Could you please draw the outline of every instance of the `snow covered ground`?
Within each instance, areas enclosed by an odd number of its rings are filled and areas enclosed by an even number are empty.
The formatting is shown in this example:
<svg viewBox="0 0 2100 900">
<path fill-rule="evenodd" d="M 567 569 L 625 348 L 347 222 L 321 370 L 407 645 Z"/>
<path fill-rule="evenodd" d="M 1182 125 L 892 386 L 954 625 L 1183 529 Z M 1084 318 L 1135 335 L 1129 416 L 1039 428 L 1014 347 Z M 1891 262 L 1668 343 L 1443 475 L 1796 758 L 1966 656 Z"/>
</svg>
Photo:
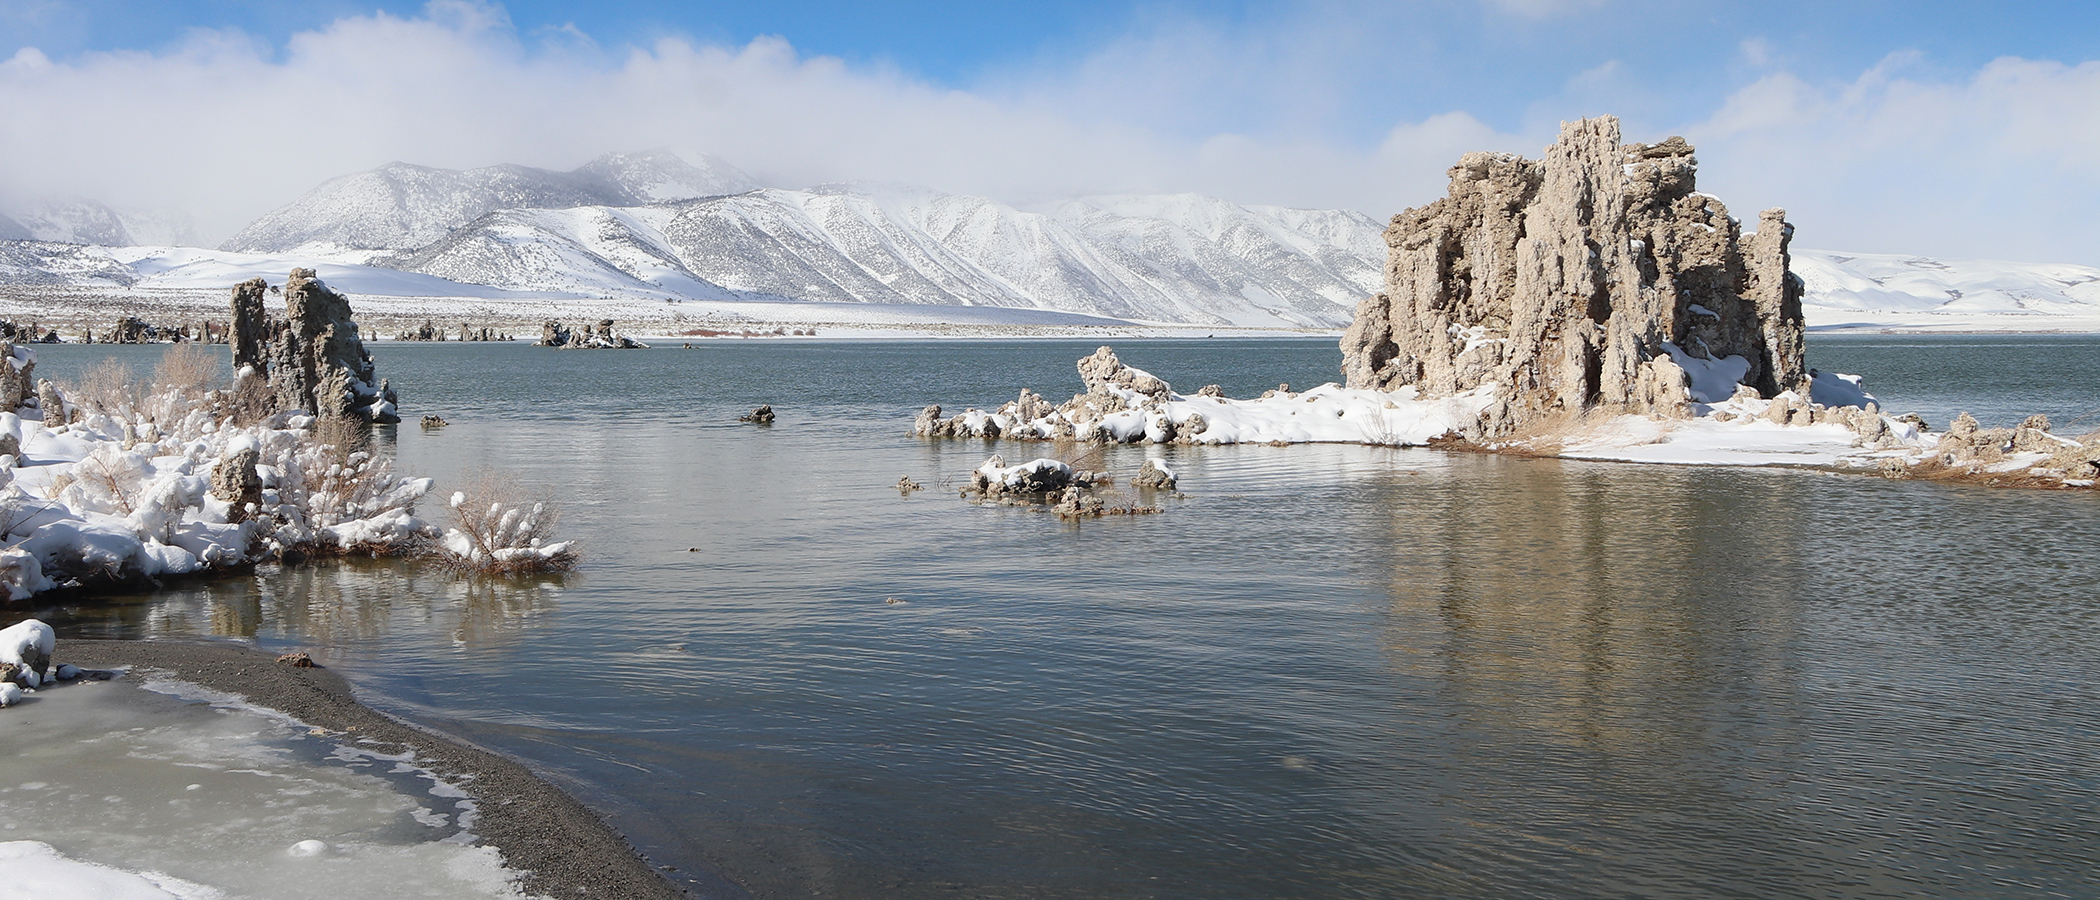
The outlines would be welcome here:
<svg viewBox="0 0 2100 900">
<path fill-rule="evenodd" d="M 1801 249 L 1794 254 L 1793 270 L 1805 284 L 1804 311 L 1812 331 L 2043 331 L 2100 332 L 2100 269 L 2075 265 L 1973 260 L 1950 260 L 1882 254 L 1853 254 Z"/>
</svg>

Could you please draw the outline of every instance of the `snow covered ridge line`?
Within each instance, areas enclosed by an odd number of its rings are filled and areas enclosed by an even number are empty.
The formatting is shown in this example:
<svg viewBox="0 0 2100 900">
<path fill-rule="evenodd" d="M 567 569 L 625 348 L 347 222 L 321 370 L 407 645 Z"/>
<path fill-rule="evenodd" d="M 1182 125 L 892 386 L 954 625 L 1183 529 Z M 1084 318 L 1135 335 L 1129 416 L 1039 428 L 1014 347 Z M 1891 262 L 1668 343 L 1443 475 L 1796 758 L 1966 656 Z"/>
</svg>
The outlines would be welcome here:
<svg viewBox="0 0 2100 900">
<path fill-rule="evenodd" d="M 1327 443 L 1445 447 L 1572 458 L 1691 465 L 1804 466 L 2012 486 L 2092 488 L 2100 474 L 2100 432 L 2075 439 L 2053 435 L 2046 417 L 2034 416 L 2015 429 L 1983 429 L 1965 413 L 1943 433 L 1930 433 L 1916 418 L 1887 416 L 1856 376 L 1811 371 L 1809 397 L 1790 390 L 1767 400 L 1745 385 L 1714 403 L 1698 393 L 1682 418 L 1591 412 L 1480 444 L 1463 439 L 1465 429 L 1494 399 L 1491 385 L 1447 398 L 1423 399 L 1412 385 L 1391 391 L 1343 388 L 1331 383 L 1296 394 L 1284 386 L 1249 401 L 1226 398 L 1212 385 L 1193 395 L 1176 394 L 1164 380 L 1123 363 L 1104 346 L 1077 364 L 1088 391 L 1059 406 L 1028 389 L 994 412 L 972 409 L 944 419 L 939 405 L 926 407 L 913 424 L 919 436 L 1162 444 Z M 1688 372 L 1688 383 L 1719 393 L 1709 371 Z"/>
</svg>

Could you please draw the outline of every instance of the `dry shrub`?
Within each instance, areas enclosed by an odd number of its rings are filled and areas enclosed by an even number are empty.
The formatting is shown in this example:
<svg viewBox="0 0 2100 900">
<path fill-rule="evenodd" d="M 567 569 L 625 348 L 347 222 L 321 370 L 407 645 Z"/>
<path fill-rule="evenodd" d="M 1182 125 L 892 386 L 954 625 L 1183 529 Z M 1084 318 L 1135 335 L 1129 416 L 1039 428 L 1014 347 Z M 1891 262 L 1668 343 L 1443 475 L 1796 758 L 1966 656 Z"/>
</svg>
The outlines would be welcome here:
<svg viewBox="0 0 2100 900">
<path fill-rule="evenodd" d="M 205 345 L 196 343 L 176 344 L 164 354 L 154 370 L 153 381 L 156 391 L 176 390 L 189 397 L 202 397 L 206 392 L 218 388 L 222 383 L 221 365 L 223 351 L 214 352 Z"/>
<path fill-rule="evenodd" d="M 439 562 L 463 571 L 510 575 L 570 571 L 580 562 L 574 543 L 553 541 L 554 528 L 559 519 L 559 509 L 545 501 L 529 501 L 520 496 L 514 480 L 495 472 L 483 472 L 471 477 L 463 488 L 451 495 L 448 503 L 454 523 L 440 542 Z"/>
<path fill-rule="evenodd" d="M 121 360 L 108 358 L 84 371 L 80 377 L 79 386 L 66 394 L 76 407 L 108 415 L 119 415 L 136 407 L 142 392 L 142 386 L 130 366 Z"/>
<path fill-rule="evenodd" d="M 372 438 L 370 423 L 358 418 L 339 416 L 324 416 L 314 422 L 312 436 L 316 443 L 326 448 L 334 461 L 343 462 L 349 460 L 356 453 L 369 453 Z"/>
<path fill-rule="evenodd" d="M 250 374 L 244 377 L 237 377 L 231 389 L 221 395 L 224 399 L 220 412 L 235 425 L 245 427 L 261 422 L 276 412 L 276 398 L 266 379 L 260 375 Z"/>
</svg>

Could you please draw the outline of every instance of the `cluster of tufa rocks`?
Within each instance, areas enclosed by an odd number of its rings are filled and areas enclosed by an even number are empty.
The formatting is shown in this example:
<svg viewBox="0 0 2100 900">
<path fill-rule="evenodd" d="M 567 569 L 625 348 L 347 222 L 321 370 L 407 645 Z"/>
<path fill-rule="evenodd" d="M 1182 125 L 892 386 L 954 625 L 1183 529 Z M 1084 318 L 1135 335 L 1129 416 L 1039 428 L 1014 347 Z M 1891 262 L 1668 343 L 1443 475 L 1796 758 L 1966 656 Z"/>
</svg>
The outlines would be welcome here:
<svg viewBox="0 0 2100 900">
<path fill-rule="evenodd" d="M 1159 514 L 1160 508 L 1132 503 L 1110 503 L 1108 499 L 1120 497 L 1113 490 L 1114 480 L 1108 473 L 1077 469 L 1063 460 L 1043 458 L 1008 467 L 1001 456 L 994 455 L 971 474 L 970 482 L 958 491 L 965 498 L 1007 505 L 1045 506 L 1062 518 L 1078 519 L 1117 515 Z M 1147 492 L 1174 489 L 1176 479 L 1160 460 L 1148 460 L 1132 484 Z M 920 487 L 907 477 L 899 481 L 900 492 L 907 493 Z"/>
<path fill-rule="evenodd" d="M 236 285 L 233 295 L 232 351 L 235 370 L 244 378 L 264 378 L 272 411 L 299 410 L 319 417 L 386 423 L 398 422 L 397 398 L 388 381 L 378 378 L 372 359 L 363 346 L 347 299 L 320 281 L 312 269 L 294 268 L 281 290 L 286 306 L 286 317 L 280 320 L 267 315 L 264 296 L 273 290 L 261 277 Z"/>
<path fill-rule="evenodd" d="M 1927 461 L 1928 472 L 1985 478 L 2007 477 L 2090 486 L 2100 475 L 2100 439 L 2075 440 L 2052 434 L 2050 420 L 2044 415 L 2031 415 L 2015 428 L 1984 428 L 1967 412 L 1958 415 L 1933 446 L 1933 457 Z"/>
<path fill-rule="evenodd" d="M 1113 349 L 1103 345 L 1092 355 L 1077 360 L 1077 369 L 1087 390 L 1062 404 L 1054 404 L 1030 389 L 1023 388 L 1016 399 L 990 414 L 974 409 L 946 418 L 940 405 L 927 405 L 914 420 L 913 434 L 926 437 L 1004 437 L 1044 440 L 1072 440 L 1087 443 L 1113 443 L 1117 442 L 1190 443 L 1209 426 L 1201 414 L 1192 414 L 1177 422 L 1164 409 L 1173 396 L 1169 383 L 1147 372 L 1122 364 Z M 1119 431 L 1115 425 L 1120 413 L 1137 413 L 1137 417 L 1123 416 L 1132 426 Z M 1218 386 L 1210 385 L 1199 396 L 1221 396 Z M 1029 430 L 1008 433 L 1010 424 L 1029 424 Z"/>
<path fill-rule="evenodd" d="M 1559 139 L 1539 161 L 1498 153 L 1469 152 L 1451 169 L 1448 197 L 1395 216 L 1385 234 L 1389 250 L 1385 290 L 1361 302 L 1341 344 L 1348 387 L 1388 390 L 1414 385 L 1426 396 L 1448 396 L 1488 387 L 1496 396 L 1465 436 L 1476 441 L 1504 435 L 1558 414 L 1594 409 L 1678 417 L 1687 415 L 1692 398 L 1685 372 L 1670 351 L 1705 362 L 1739 356 L 1747 365 L 1738 381 L 1770 399 L 1789 389 L 1806 396 L 1800 280 L 1789 272 L 1790 227 L 1780 209 L 1765 210 L 1748 236 L 1717 198 L 1696 190 L 1694 148 L 1676 136 L 1657 144 L 1621 144 L 1618 120 L 1605 116 L 1564 124 Z"/>
<path fill-rule="evenodd" d="M 221 344 L 228 343 L 230 329 L 226 323 L 207 321 L 169 325 L 152 323 L 136 316 L 124 316 L 109 330 L 98 334 L 90 328 L 82 328 L 82 343 L 129 344 L 173 343 L 191 342 Z M 46 342 L 58 343 L 56 333 L 52 332 Z"/>
<path fill-rule="evenodd" d="M 435 325 L 433 320 L 427 320 L 419 327 L 398 333 L 393 339 L 405 342 L 442 342 L 454 340 L 462 342 L 508 342 L 514 340 L 514 336 L 486 326 L 476 329 L 462 322 L 455 336 L 449 335 L 446 330 Z"/>
<path fill-rule="evenodd" d="M 550 320 L 544 323 L 541 337 L 534 345 L 567 349 L 589 348 L 602 349 L 645 349 L 647 345 L 614 332 L 614 320 L 599 320 L 596 326 L 581 325 L 573 330 L 559 322 Z"/>
<path fill-rule="evenodd" d="M 61 343 L 62 339 L 56 330 L 43 328 L 38 322 L 20 323 L 9 320 L 0 320 L 0 341 L 15 343 Z"/>
</svg>

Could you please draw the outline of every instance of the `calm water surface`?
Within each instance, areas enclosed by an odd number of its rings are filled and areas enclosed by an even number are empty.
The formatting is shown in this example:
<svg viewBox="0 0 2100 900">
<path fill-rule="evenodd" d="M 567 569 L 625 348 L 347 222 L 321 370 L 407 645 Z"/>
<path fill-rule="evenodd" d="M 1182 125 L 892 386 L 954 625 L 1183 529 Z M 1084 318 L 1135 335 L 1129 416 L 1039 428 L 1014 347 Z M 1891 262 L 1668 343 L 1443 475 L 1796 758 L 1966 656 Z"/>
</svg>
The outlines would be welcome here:
<svg viewBox="0 0 2100 900">
<path fill-rule="evenodd" d="M 1352 446 L 1108 449 L 1104 466 L 1128 477 L 1150 451 L 1172 459 L 1184 483 L 1159 516 L 1070 524 L 1028 509 L 971 506 L 947 487 L 993 452 L 1026 459 L 1048 446 L 920 441 L 905 434 L 919 404 L 994 405 L 1027 385 L 1055 398 L 1079 389 L 1071 363 L 1092 344 L 1035 343 L 707 344 L 704 349 L 576 353 L 507 346 L 380 346 L 374 352 L 413 416 L 436 411 L 453 426 L 388 432 L 402 468 L 452 482 L 489 468 L 564 506 L 563 532 L 587 542 L 587 567 L 562 579 L 467 580 L 401 563 L 272 568 L 251 577 L 48 609 L 71 635 L 228 636 L 315 650 L 378 705 L 523 758 L 567 784 L 700 895 L 772 897 L 2100 897 L 2100 697 L 2100 506 L 2090 495 L 1948 487 L 1799 471 L 1586 464 Z M 1890 408 L 1942 422 L 1963 407 L 1993 425 L 2043 410 L 2062 423 L 2087 412 L 2100 355 L 2095 338 L 1817 338 L 1811 364 L 1864 373 Z M 1325 341 L 1118 342 L 1123 358 L 1188 390 L 1215 381 L 1235 396 L 1332 380 L 1339 354 Z M 45 372 L 88 363 L 87 347 L 44 350 Z M 771 428 L 732 421 L 761 401 L 781 412 Z M 908 474 L 928 490 L 904 497 L 892 485 Z"/>
</svg>

